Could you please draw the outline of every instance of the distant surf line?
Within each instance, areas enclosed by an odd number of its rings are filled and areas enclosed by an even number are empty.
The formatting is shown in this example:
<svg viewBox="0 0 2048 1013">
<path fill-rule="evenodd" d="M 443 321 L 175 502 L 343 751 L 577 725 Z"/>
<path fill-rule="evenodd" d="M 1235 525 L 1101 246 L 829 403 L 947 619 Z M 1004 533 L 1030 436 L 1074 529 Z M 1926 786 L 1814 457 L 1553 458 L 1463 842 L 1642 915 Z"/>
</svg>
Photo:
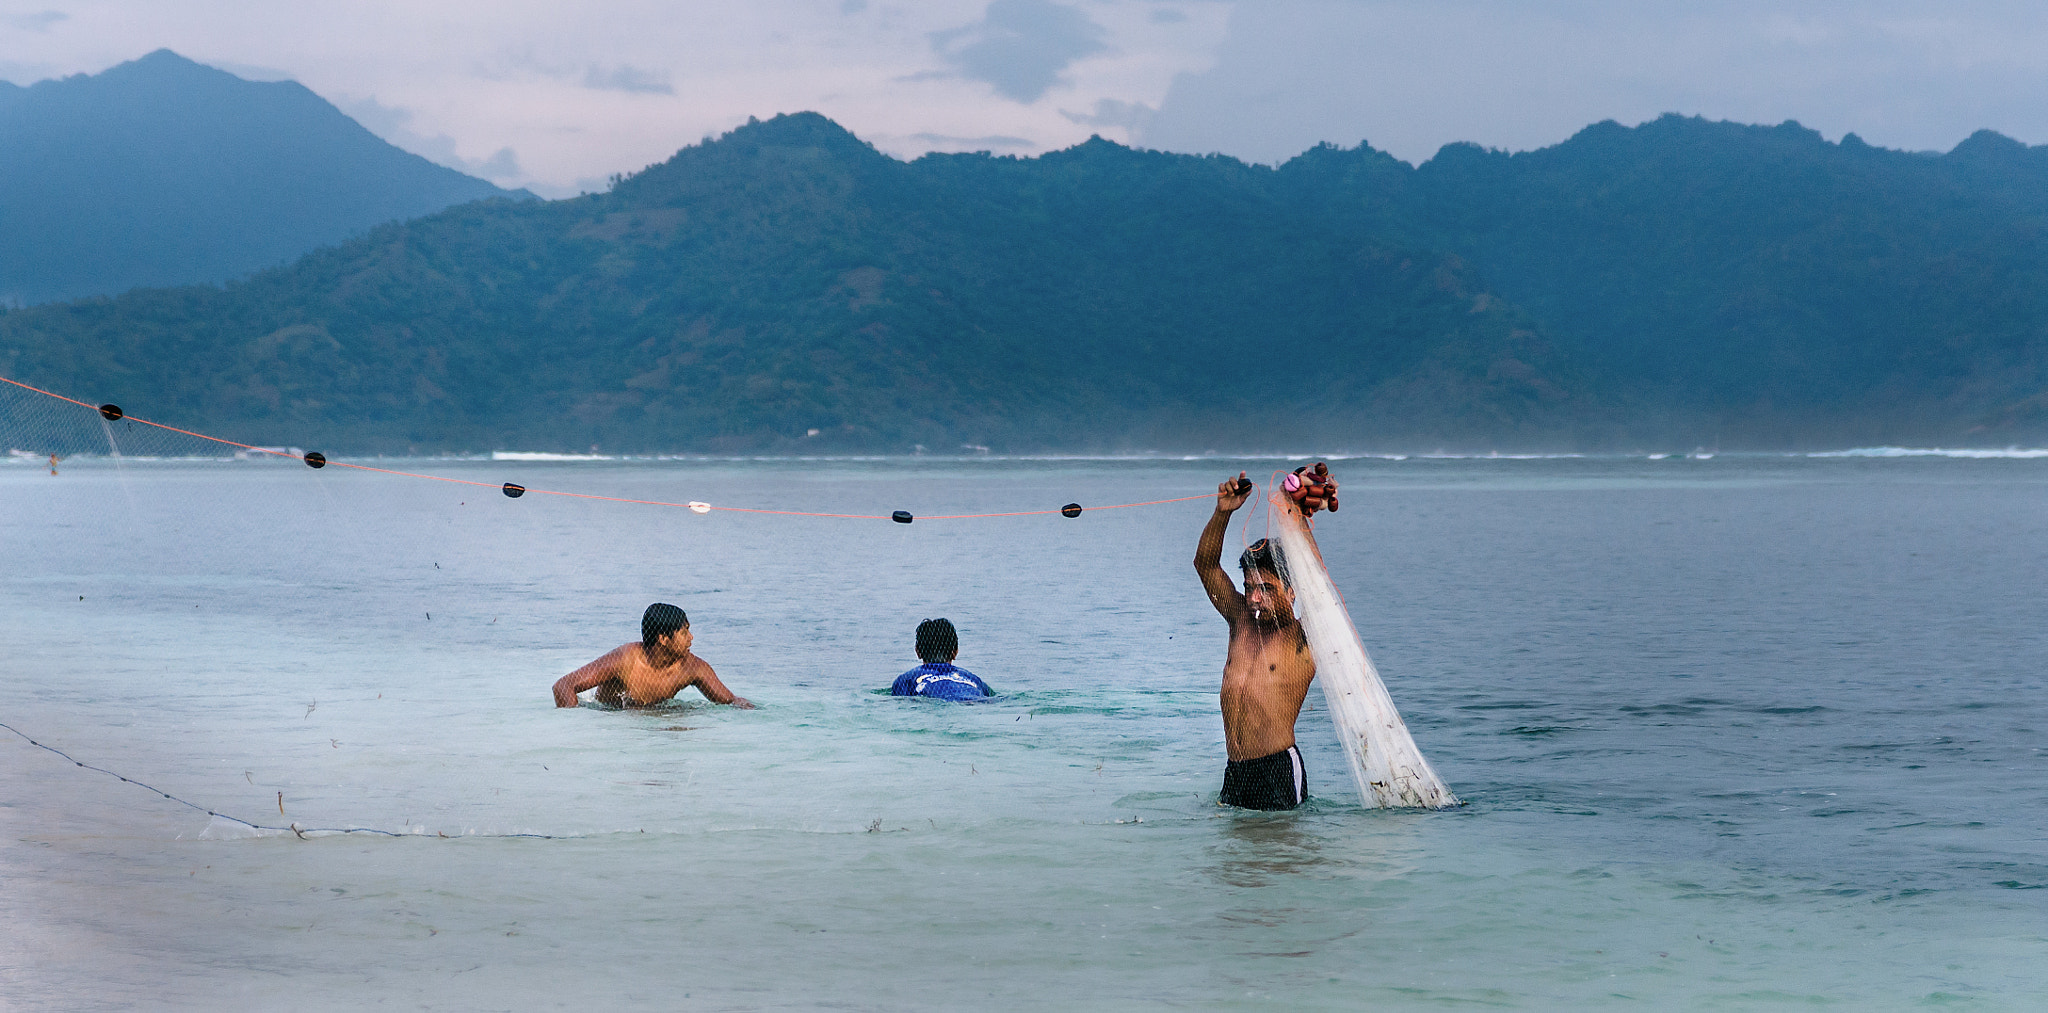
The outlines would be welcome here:
<svg viewBox="0 0 2048 1013">
<path fill-rule="evenodd" d="M 1821 452 L 1811 452 L 1800 456 L 1811 458 L 1857 458 L 1878 459 L 1903 458 L 2003 459 L 2031 459 L 2048 458 L 2048 449 L 2010 447 L 1999 449 L 1944 448 L 1916 448 L 1885 446 Z"/>
<path fill-rule="evenodd" d="M 624 461 L 690 461 L 740 463 L 831 462 L 870 463 L 915 461 L 1142 462 L 1263 461 L 1420 461 L 1681 460 L 1711 461 L 1723 452 L 1698 448 L 1690 452 L 1447 452 L 1259 452 L 1180 454 L 1148 451 L 1117 454 L 994 454 L 984 445 L 962 444 L 969 454 L 929 454 L 920 446 L 908 455 L 763 455 L 669 454 L 633 455 L 499 450 L 484 454 L 356 457 L 352 460 L 479 461 L 518 463 L 574 463 Z M 0 375 L 0 383 L 100 413 L 107 421 L 120 419 L 234 449 L 232 457 L 109 455 L 125 461 L 297 460 L 319 469 L 331 461 L 323 454 L 306 454 L 297 447 L 257 446 L 139 418 L 111 404 L 97 406 Z M 1744 458 L 1871 459 L 1928 457 L 1962 459 L 2048 459 L 2048 448 L 1922 448 L 1878 446 L 1828 451 L 1784 452 L 1730 452 L 1727 456 Z M 10 448 L 0 463 L 43 465 L 44 452 Z M 410 474 L 403 476 L 468 485 L 490 484 L 439 476 Z M 616 498 L 553 490 L 532 490 L 538 494 L 595 499 Z M 385 471 L 338 457 L 331 459 L 338 466 L 368 471 Z M 1117 506 L 1154 505 L 1179 499 Z M 71 454 L 70 458 L 95 458 L 95 454 Z M 756 513 L 792 513 L 787 511 L 745 510 Z M 664 506 L 692 506 L 696 504 L 655 503 Z M 990 516 L 1017 516 L 1046 510 Z"/>
<path fill-rule="evenodd" d="M 901 464 L 922 462 L 965 465 L 997 463 L 1181 463 L 1279 461 L 1437 462 L 1546 461 L 1681 461 L 1805 459 L 1918 459 L 2017 460 L 2048 459 L 2048 448 L 1945 448 L 1867 447 L 1840 450 L 1763 452 L 1749 451 L 1694 452 L 1538 453 L 1269 453 L 1000 454 L 976 455 L 903 454 L 815 455 L 657 453 L 653 454 L 561 454 L 549 452 L 495 451 L 489 454 L 335 455 L 329 459 L 337 463 L 368 461 L 571 464 L 678 462 L 685 463 L 849 463 Z M 119 459 L 126 463 L 266 463 L 266 459 L 252 456 L 124 455 Z M 24 452 L 0 457 L 0 465 L 41 466 L 48 455 Z M 65 461 L 113 460 L 111 455 L 80 452 L 64 456 Z"/>
</svg>

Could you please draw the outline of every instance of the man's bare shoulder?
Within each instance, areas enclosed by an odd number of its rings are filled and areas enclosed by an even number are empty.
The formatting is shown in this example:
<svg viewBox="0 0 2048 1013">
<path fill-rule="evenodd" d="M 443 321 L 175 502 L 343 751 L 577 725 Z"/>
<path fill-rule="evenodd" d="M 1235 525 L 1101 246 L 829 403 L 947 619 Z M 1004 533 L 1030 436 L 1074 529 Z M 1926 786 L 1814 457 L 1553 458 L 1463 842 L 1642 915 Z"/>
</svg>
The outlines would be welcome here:
<svg viewBox="0 0 2048 1013">
<path fill-rule="evenodd" d="M 618 646 L 597 659 L 598 663 L 614 666 L 635 664 L 644 662 L 645 658 L 644 648 L 638 642 L 628 642 Z"/>
</svg>

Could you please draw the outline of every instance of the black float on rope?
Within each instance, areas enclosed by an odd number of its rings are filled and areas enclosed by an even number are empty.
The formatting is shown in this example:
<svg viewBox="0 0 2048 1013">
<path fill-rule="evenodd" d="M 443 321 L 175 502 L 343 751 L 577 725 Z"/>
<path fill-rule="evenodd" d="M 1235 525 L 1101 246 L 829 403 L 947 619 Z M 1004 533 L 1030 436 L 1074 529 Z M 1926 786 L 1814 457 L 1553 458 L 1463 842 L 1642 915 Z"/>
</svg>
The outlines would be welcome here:
<svg viewBox="0 0 2048 1013">
<path fill-rule="evenodd" d="M 901 510 L 892 512 L 891 519 L 897 523 L 908 524 L 912 523 L 914 519 L 910 512 Z"/>
<path fill-rule="evenodd" d="M 503 485 L 502 490 L 505 496 L 516 499 L 525 494 L 526 490 L 524 486 L 509 482 Z"/>
<path fill-rule="evenodd" d="M 303 459 L 307 466 L 316 469 L 322 468 L 326 466 L 327 460 L 322 453 L 315 451 L 306 454 Z"/>
<path fill-rule="evenodd" d="M 1069 503 L 1061 508 L 1060 512 L 1064 517 L 1071 518 L 1077 518 L 1083 511 L 1083 507 L 1077 503 Z"/>
<path fill-rule="evenodd" d="M 104 419 L 111 421 L 120 420 L 124 415 L 123 410 L 117 405 L 109 403 L 99 406 L 98 410 Z"/>
</svg>

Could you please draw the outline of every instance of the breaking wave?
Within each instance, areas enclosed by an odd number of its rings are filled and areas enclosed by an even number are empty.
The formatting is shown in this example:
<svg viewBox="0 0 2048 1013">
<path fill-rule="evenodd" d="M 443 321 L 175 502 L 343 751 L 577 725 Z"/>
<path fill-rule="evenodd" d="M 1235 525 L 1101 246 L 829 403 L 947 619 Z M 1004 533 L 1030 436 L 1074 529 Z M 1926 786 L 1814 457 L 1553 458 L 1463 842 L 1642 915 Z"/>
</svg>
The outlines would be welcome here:
<svg viewBox="0 0 2048 1013">
<path fill-rule="evenodd" d="M 1803 456 L 1811 458 L 1885 458 L 1934 457 L 1968 459 L 2021 459 L 2048 458 L 2048 449 L 2035 448 L 1971 449 L 1886 447 L 1871 447 L 1836 451 L 1809 453 Z"/>
</svg>

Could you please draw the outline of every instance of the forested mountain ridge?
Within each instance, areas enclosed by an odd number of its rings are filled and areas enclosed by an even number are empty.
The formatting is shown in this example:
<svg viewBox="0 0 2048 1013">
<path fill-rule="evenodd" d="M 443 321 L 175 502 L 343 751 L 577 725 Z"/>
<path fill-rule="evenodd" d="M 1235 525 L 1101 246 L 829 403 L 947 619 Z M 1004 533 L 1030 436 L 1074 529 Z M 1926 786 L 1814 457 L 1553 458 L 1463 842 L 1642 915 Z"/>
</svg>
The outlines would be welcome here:
<svg viewBox="0 0 2048 1013">
<path fill-rule="evenodd" d="M 554 202 L 482 202 L 391 227 L 224 288 L 169 288 L 0 316 L 0 369 L 170 418 L 276 441 L 349 449 L 601 448 L 643 450 L 791 447 L 957 450 L 963 443 L 1018 448 L 1274 447 L 1340 432 L 1354 439 L 1433 439 L 1439 434 L 1544 441 L 1566 426 L 1572 367 L 1511 308 L 1488 302 L 1454 257 L 1378 245 L 1290 213 L 1260 185 L 1272 172 L 1228 160 L 1138 152 L 1100 141 L 1030 160 L 935 155 L 908 164 L 885 157 L 822 117 L 804 114 L 752 124 L 621 182 L 610 193 Z"/>
<path fill-rule="evenodd" d="M 408 219 L 479 198 L 522 196 L 392 147 L 296 82 L 252 82 L 161 50 L 102 72 L 20 86 L 0 81 L 0 304 L 20 304 L 123 291 L 134 286 L 218 282 L 285 262 L 388 221 Z"/>
<path fill-rule="evenodd" d="M 651 450 L 956 448 L 1133 450 L 1741 448 L 2036 441 L 2048 430 L 2047 152 L 1983 133 L 1941 156 L 1830 143 L 1794 124 L 1765 128 L 1669 117 L 1635 128 L 1599 123 L 1557 147 L 1512 155 L 1455 144 L 1417 168 L 1368 148 L 1320 147 L 1276 168 L 1092 142 L 1032 159 L 947 154 L 897 162 L 813 113 L 755 122 L 621 181 L 608 193 L 562 201 L 477 203 L 390 227 L 223 288 L 164 289 L 0 315 L 0 367 L 8 375 L 251 439 L 352 450 L 569 449 Z"/>
<path fill-rule="evenodd" d="M 1943 156 L 1873 148 L 1851 134 L 1835 145 L 1794 123 L 1763 127 L 1670 116 L 1633 128 L 1603 122 L 1554 147 L 1514 155 L 1454 144 L 1413 170 L 1368 148 L 1311 150 L 1278 173 L 1296 200 L 1358 230 L 1461 254 L 1499 295 L 1519 304 L 1671 423 L 1744 446 L 2041 437 L 2048 412 L 2048 152 L 1982 130 Z"/>
</svg>

